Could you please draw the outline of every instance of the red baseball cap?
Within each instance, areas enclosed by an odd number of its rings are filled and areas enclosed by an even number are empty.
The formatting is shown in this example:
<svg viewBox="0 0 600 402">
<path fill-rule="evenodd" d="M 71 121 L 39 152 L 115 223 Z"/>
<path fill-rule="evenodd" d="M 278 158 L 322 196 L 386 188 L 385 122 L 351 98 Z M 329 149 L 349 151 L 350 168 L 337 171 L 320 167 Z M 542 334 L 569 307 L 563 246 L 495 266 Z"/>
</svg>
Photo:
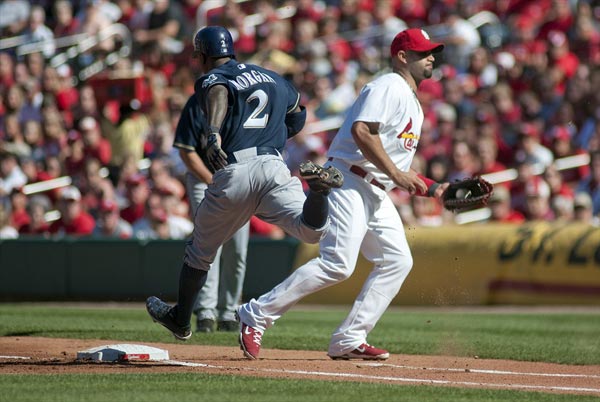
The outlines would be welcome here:
<svg viewBox="0 0 600 402">
<path fill-rule="evenodd" d="M 424 30 L 417 28 L 411 28 L 400 32 L 396 35 L 391 44 L 390 49 L 392 57 L 396 55 L 401 50 L 409 50 L 419 52 L 425 52 L 430 51 L 434 53 L 441 52 L 445 46 L 441 43 L 432 42 L 428 34 Z"/>
<path fill-rule="evenodd" d="M 116 202 L 112 200 L 108 199 L 103 199 L 105 200 L 102 200 L 99 207 L 100 211 L 105 212 L 113 212 L 119 210 L 119 208 Z"/>
</svg>

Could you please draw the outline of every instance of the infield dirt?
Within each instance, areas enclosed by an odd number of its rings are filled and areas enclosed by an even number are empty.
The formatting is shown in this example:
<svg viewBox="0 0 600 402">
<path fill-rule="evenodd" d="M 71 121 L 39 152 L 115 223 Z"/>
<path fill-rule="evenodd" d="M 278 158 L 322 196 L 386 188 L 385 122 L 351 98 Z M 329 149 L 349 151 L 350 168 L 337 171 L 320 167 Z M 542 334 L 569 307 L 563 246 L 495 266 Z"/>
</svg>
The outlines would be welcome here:
<svg viewBox="0 0 600 402">
<path fill-rule="evenodd" d="M 333 361 L 326 356 L 325 352 L 311 351 L 263 349 L 259 360 L 252 361 L 245 359 L 238 348 L 164 343 L 146 343 L 142 344 L 168 350 L 171 360 L 167 362 L 149 362 L 105 363 L 78 361 L 76 352 L 99 346 L 122 343 L 131 343 L 117 340 L 87 340 L 32 337 L 0 337 L 0 374 L 62 374 L 85 373 L 164 373 L 196 372 L 278 378 L 313 379 L 336 381 L 358 381 L 400 384 L 453 386 L 458 387 L 524 390 L 551 393 L 568 393 L 600 396 L 600 366 L 579 366 L 542 363 L 441 356 L 392 355 L 388 360 L 379 362 L 357 361 Z"/>
</svg>

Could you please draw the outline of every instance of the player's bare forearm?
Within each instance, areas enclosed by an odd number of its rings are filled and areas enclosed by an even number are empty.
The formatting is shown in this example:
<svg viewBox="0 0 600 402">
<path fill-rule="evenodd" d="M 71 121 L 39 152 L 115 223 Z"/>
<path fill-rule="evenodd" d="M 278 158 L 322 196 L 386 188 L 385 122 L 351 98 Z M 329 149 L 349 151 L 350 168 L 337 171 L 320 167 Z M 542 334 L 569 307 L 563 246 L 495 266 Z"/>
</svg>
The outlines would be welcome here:
<svg viewBox="0 0 600 402">
<path fill-rule="evenodd" d="M 215 85 L 208 90 L 206 110 L 208 123 L 212 130 L 216 129 L 220 134 L 220 130 L 227 113 L 228 103 L 228 93 L 227 88 L 223 85 Z"/>
<path fill-rule="evenodd" d="M 371 123 L 356 121 L 352 127 L 352 135 L 357 145 L 367 160 L 374 164 L 380 171 L 392 179 L 397 186 L 406 190 L 411 194 L 415 194 L 419 188 L 426 192 L 426 185 L 417 175 L 415 171 L 403 172 L 398 169 L 385 151 L 378 132 L 379 127 L 379 123 Z"/>
<path fill-rule="evenodd" d="M 182 160 L 190 172 L 199 180 L 205 183 L 210 184 L 212 181 L 212 174 L 203 162 L 199 155 L 195 152 L 182 149 L 180 149 L 179 152 Z"/>
</svg>

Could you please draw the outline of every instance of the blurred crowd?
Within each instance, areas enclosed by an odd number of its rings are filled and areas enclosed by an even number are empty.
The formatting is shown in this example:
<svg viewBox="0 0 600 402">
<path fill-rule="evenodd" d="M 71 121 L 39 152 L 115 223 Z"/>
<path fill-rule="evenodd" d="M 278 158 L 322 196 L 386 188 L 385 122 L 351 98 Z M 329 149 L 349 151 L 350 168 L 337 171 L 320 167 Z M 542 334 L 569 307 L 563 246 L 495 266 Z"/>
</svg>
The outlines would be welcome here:
<svg viewBox="0 0 600 402">
<path fill-rule="evenodd" d="M 446 213 L 437 201 L 393 190 L 392 196 L 407 226 L 433 226 L 470 222 L 581 221 L 597 226 L 600 216 L 600 0 L 387 0 L 224 1 L 211 9 L 201 0 L 3 0 L 0 7 L 0 239 L 31 235 L 58 236 L 66 235 L 152 239 L 187 237 L 194 226 L 182 179 L 186 169 L 172 145 L 179 114 L 200 72 L 191 56 L 191 40 L 196 29 L 207 24 L 223 24 L 233 33 L 238 60 L 260 64 L 287 76 L 301 92 L 308 114 L 306 129 L 287 143 L 285 158 L 293 173 L 305 158 L 322 163 L 338 125 L 362 86 L 376 75 L 389 70 L 389 45 L 396 33 L 408 27 L 424 27 L 433 39 L 447 44 L 444 52 L 437 56 L 434 78 L 423 82 L 418 92 L 426 117 L 413 168 L 438 181 L 452 181 L 475 175 L 494 177 L 495 191 L 488 208 L 459 223 L 457 215 Z M 253 218 L 250 232 L 255 236 L 284 237 L 280 229 Z M 114 25 L 126 28 L 107 34 Z"/>
</svg>

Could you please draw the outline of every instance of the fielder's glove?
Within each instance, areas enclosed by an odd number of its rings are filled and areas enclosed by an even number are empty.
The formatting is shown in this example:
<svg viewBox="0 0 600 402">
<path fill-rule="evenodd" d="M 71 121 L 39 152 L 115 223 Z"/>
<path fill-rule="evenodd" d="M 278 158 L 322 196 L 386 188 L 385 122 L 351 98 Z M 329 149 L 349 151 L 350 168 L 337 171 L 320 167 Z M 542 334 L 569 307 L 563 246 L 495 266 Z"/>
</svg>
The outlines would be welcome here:
<svg viewBox="0 0 600 402">
<path fill-rule="evenodd" d="M 493 185 L 480 177 L 473 177 L 450 183 L 442 196 L 443 206 L 448 210 L 454 212 L 466 209 L 471 209 L 485 206 L 493 192 Z"/>
<path fill-rule="evenodd" d="M 215 172 L 223 168 L 228 165 L 227 159 L 227 155 L 221 148 L 218 141 L 217 134 L 208 134 L 205 151 L 206 159 L 208 163 L 210 168 Z"/>
</svg>

